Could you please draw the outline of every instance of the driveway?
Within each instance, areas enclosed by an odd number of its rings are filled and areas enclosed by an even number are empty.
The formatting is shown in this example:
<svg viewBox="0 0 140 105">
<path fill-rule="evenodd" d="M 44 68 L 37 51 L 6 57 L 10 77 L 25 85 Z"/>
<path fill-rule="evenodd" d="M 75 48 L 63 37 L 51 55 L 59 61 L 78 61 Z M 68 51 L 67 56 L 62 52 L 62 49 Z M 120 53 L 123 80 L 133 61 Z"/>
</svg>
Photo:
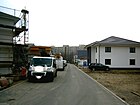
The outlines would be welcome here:
<svg viewBox="0 0 140 105">
<path fill-rule="evenodd" d="M 65 71 L 58 71 L 58 75 L 54 80 L 54 82 L 44 83 L 32 83 L 25 81 L 23 82 L 6 89 L 2 91 L 0 91 L 0 105 L 126 105 L 126 103 L 121 100 L 109 91 L 92 79 L 90 78 L 82 72 L 75 66 L 71 64 L 67 64 L 69 65 L 65 68 Z"/>
</svg>

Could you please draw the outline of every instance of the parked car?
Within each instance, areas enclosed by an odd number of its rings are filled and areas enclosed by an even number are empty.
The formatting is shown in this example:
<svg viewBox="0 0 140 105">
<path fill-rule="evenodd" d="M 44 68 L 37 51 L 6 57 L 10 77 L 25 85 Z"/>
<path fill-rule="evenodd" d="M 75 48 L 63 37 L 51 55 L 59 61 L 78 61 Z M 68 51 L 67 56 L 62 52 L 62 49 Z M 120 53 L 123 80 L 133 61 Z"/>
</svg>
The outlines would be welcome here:
<svg viewBox="0 0 140 105">
<path fill-rule="evenodd" d="M 88 67 L 91 71 L 92 70 L 94 65 L 96 64 L 94 63 L 90 63 Z"/>
<path fill-rule="evenodd" d="M 55 76 L 56 78 L 57 74 L 56 66 L 55 62 L 55 58 L 51 57 L 40 57 L 36 56 L 31 59 L 31 60 L 29 69 L 27 75 L 28 81 L 39 80 L 43 80 L 48 81 L 48 80 L 52 82 L 53 82 Z"/>
<path fill-rule="evenodd" d="M 89 69 L 94 70 L 104 70 L 109 71 L 110 69 L 110 67 L 102 64 L 100 63 L 90 63 L 89 65 Z"/>
</svg>

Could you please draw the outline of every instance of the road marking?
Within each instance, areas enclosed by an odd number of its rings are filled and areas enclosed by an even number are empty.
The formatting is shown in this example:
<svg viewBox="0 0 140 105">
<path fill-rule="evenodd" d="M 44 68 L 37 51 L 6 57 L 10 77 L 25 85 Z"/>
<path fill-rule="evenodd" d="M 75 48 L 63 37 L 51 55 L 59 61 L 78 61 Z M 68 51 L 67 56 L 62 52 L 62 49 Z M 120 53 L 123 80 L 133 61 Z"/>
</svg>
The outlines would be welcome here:
<svg viewBox="0 0 140 105">
<path fill-rule="evenodd" d="M 98 84 L 105 90 L 109 92 L 117 98 L 124 103 L 124 104 L 129 105 L 129 104 L 118 96 L 110 90 L 97 81 L 87 74 L 77 67 L 78 70 L 87 76 L 92 80 L 96 82 Z"/>
</svg>

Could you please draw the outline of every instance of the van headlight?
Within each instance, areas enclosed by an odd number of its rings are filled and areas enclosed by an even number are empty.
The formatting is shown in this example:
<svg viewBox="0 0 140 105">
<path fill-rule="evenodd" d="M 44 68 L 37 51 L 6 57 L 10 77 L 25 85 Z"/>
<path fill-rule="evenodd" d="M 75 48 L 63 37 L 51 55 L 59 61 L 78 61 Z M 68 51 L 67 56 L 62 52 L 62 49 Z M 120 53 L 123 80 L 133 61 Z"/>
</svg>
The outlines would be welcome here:
<svg viewBox="0 0 140 105">
<path fill-rule="evenodd" d="M 29 71 L 34 71 L 36 69 L 34 67 L 30 66 L 29 69 Z"/>
<path fill-rule="evenodd" d="M 53 72 L 52 68 L 44 68 L 44 72 L 45 71 Z"/>
<path fill-rule="evenodd" d="M 48 68 L 46 67 L 44 67 L 44 71 L 47 71 Z"/>
</svg>

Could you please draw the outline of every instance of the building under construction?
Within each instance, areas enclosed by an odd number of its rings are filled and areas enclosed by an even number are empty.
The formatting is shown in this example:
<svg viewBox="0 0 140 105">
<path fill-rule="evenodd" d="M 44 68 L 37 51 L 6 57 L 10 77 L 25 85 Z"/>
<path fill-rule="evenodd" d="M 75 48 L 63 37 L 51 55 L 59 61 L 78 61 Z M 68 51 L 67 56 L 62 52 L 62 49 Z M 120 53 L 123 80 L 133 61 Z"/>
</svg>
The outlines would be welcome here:
<svg viewBox="0 0 140 105">
<path fill-rule="evenodd" d="M 29 18 L 29 13 L 28 11 L 24 9 L 20 11 L 18 10 L 13 9 L 1 6 L 0 7 L 0 75 L 3 75 L 12 74 L 20 71 L 20 67 L 24 66 L 25 67 L 27 66 L 28 62 L 28 54 L 27 56 L 28 49 L 28 45 L 26 44 L 28 41 L 29 36 L 28 31 Z M 9 10 L 13 12 L 6 12 L 4 11 Z M 18 11 L 19 15 L 17 16 L 15 15 Z M 12 13 L 14 14 L 11 14 Z"/>
<path fill-rule="evenodd" d="M 52 51 L 51 53 L 52 49 L 52 48 L 48 46 L 30 46 L 28 52 L 28 56 L 29 60 L 34 56 L 43 56 L 48 57 L 52 55 Z"/>
</svg>

